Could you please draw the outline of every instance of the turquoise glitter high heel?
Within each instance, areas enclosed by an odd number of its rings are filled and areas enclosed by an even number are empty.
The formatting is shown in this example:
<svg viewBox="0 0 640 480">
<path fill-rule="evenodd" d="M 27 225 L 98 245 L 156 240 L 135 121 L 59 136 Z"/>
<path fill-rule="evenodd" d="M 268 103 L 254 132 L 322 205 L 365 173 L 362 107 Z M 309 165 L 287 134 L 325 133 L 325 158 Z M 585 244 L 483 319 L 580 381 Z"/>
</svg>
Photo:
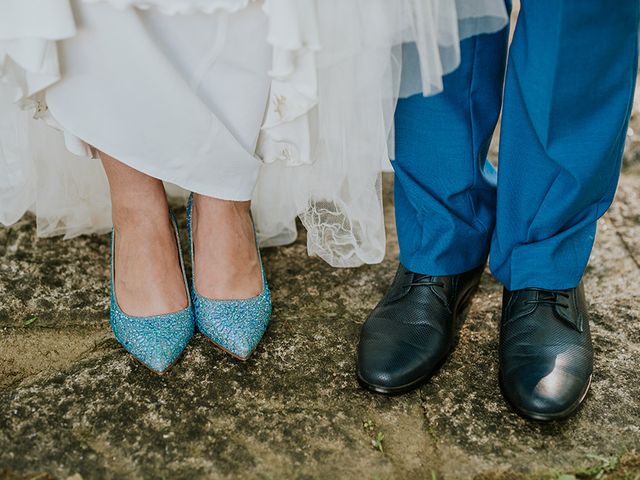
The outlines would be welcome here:
<svg viewBox="0 0 640 480">
<path fill-rule="evenodd" d="M 271 317 L 272 309 L 270 293 L 259 250 L 258 255 L 262 269 L 263 287 L 261 292 L 255 297 L 239 300 L 216 300 L 207 298 L 198 294 L 195 285 L 195 266 L 192 231 L 192 217 L 193 193 L 189 199 L 187 210 L 187 218 L 192 266 L 192 274 L 191 291 L 197 327 L 207 337 L 218 347 L 240 360 L 247 360 L 253 352 L 266 331 Z"/>
<path fill-rule="evenodd" d="M 122 311 L 118 304 L 115 293 L 114 261 L 115 255 L 115 232 L 112 231 L 110 322 L 114 335 L 120 344 L 144 365 L 156 373 L 161 374 L 175 363 L 194 334 L 195 326 L 195 321 L 184 268 L 176 220 L 171 212 L 172 224 L 174 228 L 179 255 L 179 259 L 189 304 L 186 308 L 178 312 L 146 317 L 129 316 Z"/>
</svg>

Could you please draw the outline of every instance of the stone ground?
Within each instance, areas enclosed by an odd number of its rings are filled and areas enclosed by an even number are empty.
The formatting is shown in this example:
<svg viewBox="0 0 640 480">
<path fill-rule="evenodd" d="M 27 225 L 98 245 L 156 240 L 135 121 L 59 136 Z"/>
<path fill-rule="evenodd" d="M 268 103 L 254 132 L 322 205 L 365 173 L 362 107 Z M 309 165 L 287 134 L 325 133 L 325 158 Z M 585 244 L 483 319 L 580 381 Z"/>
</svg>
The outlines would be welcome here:
<svg viewBox="0 0 640 480">
<path fill-rule="evenodd" d="M 614 206 L 599 223 L 599 234 L 585 281 L 591 305 L 596 368 L 591 392 L 579 414 L 565 422 L 548 425 L 526 422 L 511 411 L 501 397 L 497 381 L 497 353 L 501 287 L 487 274 L 464 326 L 458 348 L 438 375 L 421 389 L 401 397 L 387 398 L 363 392 L 354 380 L 354 354 L 360 325 L 392 279 L 397 251 L 390 200 L 388 205 L 389 253 L 382 264 L 347 270 L 333 269 L 318 259 L 307 258 L 303 235 L 295 245 L 263 252 L 274 299 L 273 323 L 255 355 L 243 364 L 216 350 L 197 334 L 180 362 L 166 376 L 158 377 L 136 363 L 112 338 L 108 322 L 108 236 L 88 236 L 67 241 L 35 238 L 33 218 L 27 217 L 12 228 L 0 230 L 0 478 L 74 479 L 111 478 L 224 478 L 511 479 L 640 479 L 640 137 L 630 131 L 623 175 Z M 640 119 L 635 116 L 631 127 L 640 132 Z M 386 179 L 386 199 L 390 199 L 391 183 Z"/>
</svg>

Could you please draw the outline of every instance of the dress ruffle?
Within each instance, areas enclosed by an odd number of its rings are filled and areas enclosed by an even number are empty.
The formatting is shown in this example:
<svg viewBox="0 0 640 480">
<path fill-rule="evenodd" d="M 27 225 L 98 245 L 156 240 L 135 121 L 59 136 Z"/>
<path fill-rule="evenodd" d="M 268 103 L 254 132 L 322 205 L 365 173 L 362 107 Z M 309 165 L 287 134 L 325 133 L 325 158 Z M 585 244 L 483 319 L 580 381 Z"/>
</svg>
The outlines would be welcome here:
<svg viewBox="0 0 640 480">
<path fill-rule="evenodd" d="M 43 236 L 60 235 L 71 237 L 85 233 L 107 231 L 111 220 L 108 189 L 104 172 L 99 164 L 69 153 L 62 136 L 37 118 L 46 116 L 46 106 L 42 101 L 42 92 L 61 78 L 56 42 L 76 35 L 76 28 L 72 10 L 68 0 L 4 0 L 0 7 L 0 222 L 9 225 L 19 220 L 28 209 L 37 214 L 38 233 Z"/>
<path fill-rule="evenodd" d="M 456 68 L 460 61 L 459 41 L 476 33 L 497 31 L 507 24 L 507 15 L 503 1 L 485 0 L 462 1 L 440 0 L 274 0 L 265 2 L 264 7 L 269 19 L 269 43 L 273 46 L 272 81 L 270 100 L 257 151 L 265 163 L 258 181 L 254 209 L 263 246 L 291 242 L 296 238 L 295 217 L 299 217 L 307 231 L 308 251 L 335 266 L 345 267 L 381 261 L 386 251 L 380 173 L 390 167 L 388 160 L 393 154 L 393 111 L 402 86 L 403 95 L 417 94 L 434 95 L 443 89 L 443 76 Z M 403 67 L 403 57 L 412 61 Z"/>
<path fill-rule="evenodd" d="M 398 95 L 420 93 L 431 95 L 442 90 L 442 77 L 459 65 L 459 40 L 473 34 L 497 31 L 508 23 L 504 0 L 263 0 L 263 9 L 269 20 L 267 40 L 272 47 L 271 93 L 256 153 L 264 163 L 254 194 L 253 209 L 261 245 L 282 245 L 296 239 L 295 218 L 300 218 L 308 232 L 308 253 L 319 256 L 335 267 L 379 262 L 384 256 L 385 241 L 380 174 L 387 166 L 393 138 L 393 112 Z M 39 235 L 65 234 L 70 236 L 110 229 L 108 189 L 99 163 L 70 155 L 57 139 L 55 170 L 50 161 L 33 151 L 32 132 L 38 130 L 31 116 L 36 115 L 52 123 L 39 94 L 61 78 L 55 41 L 75 35 L 71 0 L 38 0 L 58 7 L 49 20 L 36 22 L 43 31 L 34 30 L 32 18 L 23 11 L 22 0 L 3 0 L 0 9 L 0 147 L 0 222 L 11 225 L 28 209 L 37 211 Z M 84 0 L 91 2 L 108 2 L 119 8 L 156 8 L 167 14 L 234 12 L 246 7 L 252 0 Z M 82 153 L 82 144 L 66 132 L 66 145 L 76 153 Z M 16 105 L 32 102 L 31 110 L 21 112 Z M 46 142 L 57 133 L 48 132 Z"/>
<path fill-rule="evenodd" d="M 16 100 L 29 98 L 61 79 L 56 46 L 56 41 L 72 37 L 76 32 L 72 10 L 68 0 L 35 0 L 28 2 L 20 0 L 3 0 L 0 10 L 0 77 L 6 84 L 11 78 Z"/>
</svg>

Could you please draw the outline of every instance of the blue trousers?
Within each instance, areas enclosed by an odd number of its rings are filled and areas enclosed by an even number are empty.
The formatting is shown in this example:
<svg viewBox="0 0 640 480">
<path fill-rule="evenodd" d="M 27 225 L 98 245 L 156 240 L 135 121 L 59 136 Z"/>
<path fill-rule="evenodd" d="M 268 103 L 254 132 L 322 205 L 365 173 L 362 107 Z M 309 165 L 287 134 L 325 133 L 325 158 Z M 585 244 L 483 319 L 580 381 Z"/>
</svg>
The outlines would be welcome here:
<svg viewBox="0 0 640 480">
<path fill-rule="evenodd" d="M 396 115 L 395 204 L 401 263 L 412 271 L 433 275 L 450 275 L 464 272 L 485 263 L 489 256 L 492 274 L 510 290 L 532 287 L 563 290 L 577 286 L 584 272 L 594 242 L 597 219 L 604 214 L 612 201 L 617 185 L 637 74 L 639 2 L 635 0 L 522 0 L 518 21 L 507 59 L 508 27 L 498 33 L 473 37 L 462 42 L 462 62 L 458 69 L 444 78 L 444 91 L 432 97 L 413 96 L 399 101 Z M 498 173 L 487 160 L 488 148 L 502 107 Z"/>
</svg>

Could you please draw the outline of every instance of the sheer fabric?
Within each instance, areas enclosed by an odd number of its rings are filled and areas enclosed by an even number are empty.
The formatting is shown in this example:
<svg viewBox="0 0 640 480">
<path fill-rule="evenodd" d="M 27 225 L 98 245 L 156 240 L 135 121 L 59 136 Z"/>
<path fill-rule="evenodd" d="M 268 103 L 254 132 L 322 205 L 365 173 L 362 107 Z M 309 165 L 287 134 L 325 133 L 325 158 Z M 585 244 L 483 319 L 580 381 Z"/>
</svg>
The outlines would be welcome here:
<svg viewBox="0 0 640 480">
<path fill-rule="evenodd" d="M 259 8 L 264 18 L 265 53 L 256 56 L 253 65 L 267 55 L 267 63 L 255 69 L 257 86 L 262 68 L 268 73 L 254 153 L 251 140 L 242 140 L 242 126 L 234 127 L 232 117 L 216 109 L 216 87 L 214 78 L 204 86 L 212 92 L 206 104 L 232 136 L 224 142 L 237 142 L 253 158 L 240 160 L 248 165 L 255 159 L 257 182 L 253 191 L 253 210 L 261 245 L 282 245 L 296 238 L 295 218 L 299 217 L 308 231 L 308 251 L 335 266 L 350 266 L 381 261 L 385 246 L 380 177 L 393 151 L 393 110 L 398 96 L 419 93 L 434 95 L 442 89 L 442 77 L 459 64 L 459 40 L 473 34 L 496 31 L 506 25 L 507 17 L 503 0 L 239 0 L 73 0 L 32 0 L 27 8 L 22 0 L 4 0 L 0 7 L 0 184 L 0 221 L 6 225 L 15 222 L 28 209 L 36 211 L 39 235 L 76 235 L 110 229 L 108 188 L 100 164 L 87 158 L 89 151 L 84 140 L 98 141 L 71 130 L 47 103 L 65 83 L 66 43 L 80 38 L 84 24 L 77 25 L 73 14 L 95 8 L 137 16 L 142 9 L 151 14 L 178 15 L 185 24 L 204 15 L 211 18 L 212 39 L 224 35 L 227 55 L 247 59 L 240 40 L 225 41 L 236 29 L 221 30 L 222 17 L 228 19 L 227 27 L 247 9 Z M 228 156 L 206 162 L 181 161 L 180 166 L 192 170 L 187 176 L 154 157 L 144 160 L 154 167 L 151 174 L 188 190 L 234 200 L 222 186 L 235 183 Z M 245 194 L 246 184 L 236 190 L 237 200 Z M 100 112 L 88 107 L 84 115 L 99 116 Z M 241 174 L 236 182 L 243 185 L 250 174 Z M 175 152 L 191 150 L 178 144 L 172 146 Z M 127 79 L 129 71 L 112 72 Z M 202 99 L 203 91 L 191 88 Z M 168 137 L 172 132 L 155 132 Z M 126 31 L 116 33 L 126 39 Z"/>
</svg>

